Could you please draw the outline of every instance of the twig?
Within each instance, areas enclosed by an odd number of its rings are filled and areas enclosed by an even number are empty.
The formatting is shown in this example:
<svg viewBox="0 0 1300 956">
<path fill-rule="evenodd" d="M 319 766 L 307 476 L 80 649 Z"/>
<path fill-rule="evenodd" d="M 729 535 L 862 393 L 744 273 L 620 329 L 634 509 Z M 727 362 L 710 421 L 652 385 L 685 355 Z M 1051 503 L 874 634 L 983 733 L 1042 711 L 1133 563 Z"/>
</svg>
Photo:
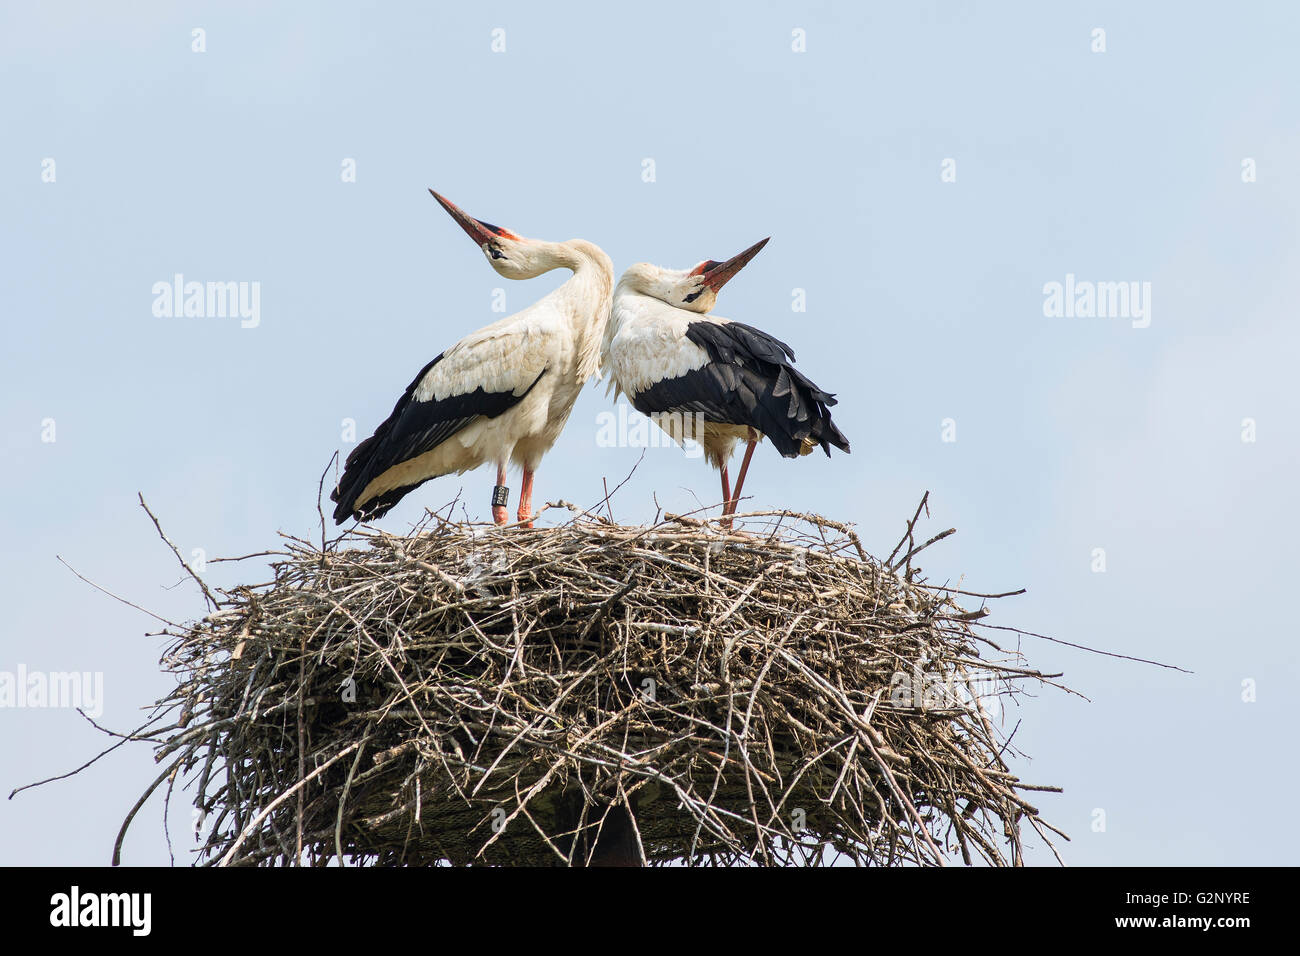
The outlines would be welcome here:
<svg viewBox="0 0 1300 956">
<path fill-rule="evenodd" d="M 199 585 L 210 607 L 215 610 L 219 606 L 219 602 L 212 594 L 205 582 L 194 571 L 182 556 L 177 548 L 163 531 L 158 520 L 147 505 L 141 493 L 138 493 L 139 502 L 152 521 L 160 537 L 169 547 L 183 568 Z"/>
</svg>

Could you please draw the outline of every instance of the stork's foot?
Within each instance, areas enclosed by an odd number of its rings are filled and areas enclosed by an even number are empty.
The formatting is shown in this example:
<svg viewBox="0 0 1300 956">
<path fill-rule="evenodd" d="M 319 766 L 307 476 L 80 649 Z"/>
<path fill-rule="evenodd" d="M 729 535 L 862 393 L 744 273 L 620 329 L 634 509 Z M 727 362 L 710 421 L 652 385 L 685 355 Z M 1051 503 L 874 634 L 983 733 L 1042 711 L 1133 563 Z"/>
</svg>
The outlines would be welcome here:
<svg viewBox="0 0 1300 956">
<path fill-rule="evenodd" d="M 534 515 L 525 512 L 521 510 L 517 515 L 517 519 L 520 527 L 531 529 L 534 527 Z"/>
<path fill-rule="evenodd" d="M 504 506 L 493 506 L 492 511 L 493 519 L 496 525 L 503 526 L 507 524 L 509 520 L 509 514 L 508 509 Z"/>
</svg>

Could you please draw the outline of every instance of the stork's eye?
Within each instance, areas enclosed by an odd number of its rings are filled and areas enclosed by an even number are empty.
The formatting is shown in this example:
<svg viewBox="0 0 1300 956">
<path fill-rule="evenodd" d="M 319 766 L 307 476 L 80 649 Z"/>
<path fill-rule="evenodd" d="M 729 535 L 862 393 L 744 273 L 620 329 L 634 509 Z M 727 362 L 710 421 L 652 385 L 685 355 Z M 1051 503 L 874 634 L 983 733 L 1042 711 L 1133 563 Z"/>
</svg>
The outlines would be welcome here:
<svg viewBox="0 0 1300 956">
<path fill-rule="evenodd" d="M 702 294 L 703 290 L 702 288 L 684 297 L 684 301 L 688 303 L 693 302 Z"/>
<path fill-rule="evenodd" d="M 506 258 L 505 254 L 501 251 L 499 247 L 495 245 L 489 246 L 489 251 L 493 259 L 502 259 Z"/>
</svg>

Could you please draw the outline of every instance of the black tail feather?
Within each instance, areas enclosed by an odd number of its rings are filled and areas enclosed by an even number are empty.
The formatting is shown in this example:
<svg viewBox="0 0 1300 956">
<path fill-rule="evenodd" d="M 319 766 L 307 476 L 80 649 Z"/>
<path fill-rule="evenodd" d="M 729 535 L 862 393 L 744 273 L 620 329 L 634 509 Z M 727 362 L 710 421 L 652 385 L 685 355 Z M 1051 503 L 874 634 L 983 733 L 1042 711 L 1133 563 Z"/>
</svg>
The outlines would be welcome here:
<svg viewBox="0 0 1300 956">
<path fill-rule="evenodd" d="M 831 446 L 849 453 L 849 439 L 832 423 L 829 407 L 838 403 L 832 393 L 824 391 L 793 366 L 794 352 L 788 345 L 762 331 L 739 322 L 703 321 L 690 323 L 686 336 L 709 353 L 712 363 L 683 377 L 655 385 L 668 387 L 665 391 L 694 392 L 693 408 L 717 416 L 716 420 L 749 425 L 762 432 L 784 457 L 795 457 L 804 452 L 807 439 L 821 446 L 829 457 Z"/>
</svg>

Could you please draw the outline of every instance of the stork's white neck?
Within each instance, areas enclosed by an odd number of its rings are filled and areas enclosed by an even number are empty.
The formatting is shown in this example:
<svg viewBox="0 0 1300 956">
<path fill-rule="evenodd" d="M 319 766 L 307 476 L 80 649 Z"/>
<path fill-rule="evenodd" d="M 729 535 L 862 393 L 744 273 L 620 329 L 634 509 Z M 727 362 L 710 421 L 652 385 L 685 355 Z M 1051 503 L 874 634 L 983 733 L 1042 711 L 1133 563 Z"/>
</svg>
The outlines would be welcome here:
<svg viewBox="0 0 1300 956">
<path fill-rule="evenodd" d="M 608 284 L 612 287 L 613 277 L 613 269 L 612 262 L 602 249 L 590 242 L 580 239 L 572 239 L 564 242 L 549 242 L 537 240 L 531 241 L 537 250 L 538 258 L 546 263 L 549 268 L 568 268 L 576 274 L 584 269 L 593 268 L 606 274 Z"/>
<path fill-rule="evenodd" d="M 702 317 L 700 313 L 684 310 L 645 289 L 645 285 L 641 278 L 632 275 L 630 270 L 621 276 L 612 294 L 610 318 L 603 331 L 602 353 L 607 353 L 612 340 L 619 332 L 622 324 L 643 315 L 654 315 L 657 321 L 671 325 L 697 320 Z"/>
<path fill-rule="evenodd" d="M 593 374 L 599 365 L 600 345 L 610 312 L 614 275 L 612 262 L 606 253 L 593 243 L 580 239 L 574 239 L 564 242 L 538 242 L 538 258 L 553 263 L 549 268 L 569 268 L 574 274 L 548 297 L 567 314 L 574 330 L 578 357 L 578 372 L 583 382 Z"/>
<path fill-rule="evenodd" d="M 581 314 L 589 314 L 602 304 L 608 306 L 613 284 L 613 265 L 609 257 L 597 246 L 585 240 L 574 239 L 563 242 L 535 242 L 535 260 L 544 265 L 544 271 L 559 268 L 570 269 L 574 274 L 552 294 L 570 301 Z"/>
</svg>

